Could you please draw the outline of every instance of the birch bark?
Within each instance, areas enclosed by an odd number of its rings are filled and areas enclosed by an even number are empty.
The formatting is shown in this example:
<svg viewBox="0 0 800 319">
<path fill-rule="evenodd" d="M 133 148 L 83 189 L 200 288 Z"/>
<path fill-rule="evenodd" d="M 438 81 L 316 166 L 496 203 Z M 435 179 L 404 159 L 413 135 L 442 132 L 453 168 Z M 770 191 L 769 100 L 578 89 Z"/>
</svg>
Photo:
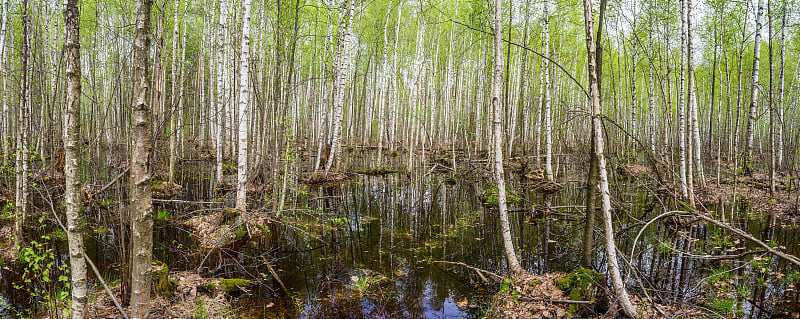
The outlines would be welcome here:
<svg viewBox="0 0 800 319">
<path fill-rule="evenodd" d="M 81 201 L 79 168 L 81 163 L 78 149 L 80 126 L 81 69 L 80 56 L 80 40 L 79 31 L 80 21 L 79 0 L 68 0 L 64 9 L 65 32 L 65 40 L 67 85 L 65 123 L 64 131 L 65 163 L 64 171 L 65 177 L 65 194 L 68 246 L 69 250 L 72 299 L 71 310 L 73 319 L 82 319 L 86 316 L 85 309 L 87 301 L 87 283 L 86 266 L 84 255 L 83 233 L 81 229 Z"/>
</svg>

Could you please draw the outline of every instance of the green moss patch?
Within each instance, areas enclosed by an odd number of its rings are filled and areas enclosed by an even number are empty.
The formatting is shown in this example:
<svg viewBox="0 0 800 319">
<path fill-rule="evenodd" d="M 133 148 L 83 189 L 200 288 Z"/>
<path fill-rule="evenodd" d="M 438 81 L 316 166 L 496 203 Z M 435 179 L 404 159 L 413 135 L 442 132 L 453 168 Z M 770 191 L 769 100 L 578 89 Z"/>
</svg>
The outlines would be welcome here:
<svg viewBox="0 0 800 319">
<path fill-rule="evenodd" d="M 481 195 L 480 197 L 483 205 L 488 208 L 498 208 L 499 203 L 498 200 L 498 191 L 497 186 L 493 184 L 489 184 Z M 518 204 L 521 202 L 521 198 L 515 195 L 511 192 L 507 190 L 506 195 L 506 199 L 508 204 Z"/>
<path fill-rule="evenodd" d="M 583 268 L 581 268 L 571 273 L 567 274 L 560 278 L 556 279 L 555 284 L 560 289 L 569 297 L 569 300 L 578 301 L 589 301 L 593 303 L 588 305 L 573 304 L 569 306 L 568 313 L 572 315 L 579 315 L 591 313 L 602 313 L 598 307 L 602 303 L 603 291 L 602 287 L 605 286 L 605 276 L 601 273 Z"/>
</svg>

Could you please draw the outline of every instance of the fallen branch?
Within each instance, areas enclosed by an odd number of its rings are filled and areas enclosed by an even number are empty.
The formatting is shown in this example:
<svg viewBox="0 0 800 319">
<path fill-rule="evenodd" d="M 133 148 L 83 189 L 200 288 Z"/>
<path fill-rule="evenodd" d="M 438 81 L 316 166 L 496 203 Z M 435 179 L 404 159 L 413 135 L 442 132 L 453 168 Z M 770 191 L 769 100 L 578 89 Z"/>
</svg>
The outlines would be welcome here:
<svg viewBox="0 0 800 319">
<path fill-rule="evenodd" d="M 532 301 L 539 301 L 555 303 L 577 304 L 592 304 L 592 301 L 581 301 L 567 300 L 555 299 L 539 298 L 535 298 L 526 296 L 522 296 L 516 299 L 519 301 L 529 302 Z"/>
<path fill-rule="evenodd" d="M 462 266 L 475 271 L 486 281 L 489 282 L 480 274 L 483 273 L 488 274 L 492 276 L 501 280 L 505 279 L 506 278 L 495 273 L 474 267 L 473 267 L 461 262 L 439 261 L 433 261 L 430 263 L 437 263 L 444 264 L 457 265 Z"/>
<path fill-rule="evenodd" d="M 671 211 L 662 214 L 652 219 L 645 224 L 636 236 L 631 249 L 631 258 L 633 257 L 636 245 L 640 237 L 646 228 L 657 220 L 672 215 L 688 215 L 693 216 L 727 230 L 764 248 L 769 253 L 786 260 L 799 267 L 800 267 L 800 258 L 782 252 L 759 240 L 748 233 L 742 230 L 712 218 L 696 212 L 680 211 Z"/>
<path fill-rule="evenodd" d="M 127 173 L 129 172 L 130 168 L 131 167 L 128 167 L 119 174 L 112 180 L 107 184 L 97 191 L 92 193 L 95 195 L 99 194 L 104 192 L 112 186 L 119 180 Z"/>
<path fill-rule="evenodd" d="M 97 278 L 100 281 L 108 295 L 111 299 L 120 312 L 124 319 L 128 319 L 129 318 L 121 305 L 117 300 L 113 293 L 106 283 L 102 276 L 95 265 L 89 257 L 84 251 L 80 251 L 83 257 L 91 267 Z M 50 207 L 50 210 L 54 218 L 58 225 L 64 233 L 68 233 L 67 229 L 58 216 L 55 210 L 49 191 L 46 198 L 37 187 L 36 189 L 39 193 L 48 203 Z"/>
</svg>

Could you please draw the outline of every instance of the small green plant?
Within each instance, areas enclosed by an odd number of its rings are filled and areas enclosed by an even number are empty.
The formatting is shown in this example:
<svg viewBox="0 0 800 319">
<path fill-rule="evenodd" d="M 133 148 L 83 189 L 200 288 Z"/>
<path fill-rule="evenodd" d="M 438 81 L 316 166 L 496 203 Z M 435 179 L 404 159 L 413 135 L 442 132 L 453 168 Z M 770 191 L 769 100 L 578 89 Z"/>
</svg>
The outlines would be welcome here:
<svg viewBox="0 0 800 319">
<path fill-rule="evenodd" d="M 353 290 L 357 293 L 360 298 L 367 294 L 371 287 L 385 279 L 382 275 L 376 274 L 368 275 L 366 274 L 361 276 L 355 275 L 351 276 L 350 279 L 351 281 L 346 287 Z"/>
<path fill-rule="evenodd" d="M 169 211 L 165 210 L 166 209 L 162 209 L 158 211 L 156 215 L 156 219 L 162 221 L 168 221 L 170 218 L 171 217 Z"/>
<path fill-rule="evenodd" d="M 41 306 L 43 311 L 49 314 L 56 314 L 67 308 L 70 293 L 69 271 L 67 262 L 56 266 L 56 256 L 50 243 L 52 240 L 50 236 L 42 235 L 39 241 L 30 241 L 27 246 L 18 249 L 19 260 L 24 269 L 20 281 L 12 283 L 13 288 L 28 294 L 32 300 L 36 300 Z M 38 309 L 30 309 L 31 312 Z"/>
<path fill-rule="evenodd" d="M 204 319 L 208 318 L 208 311 L 207 313 L 206 298 L 204 297 L 200 297 L 200 298 L 196 300 L 195 304 L 196 306 L 194 312 L 194 318 L 199 319 Z"/>
<path fill-rule="evenodd" d="M 504 279 L 504 281 L 500 288 L 500 290 L 496 293 L 498 294 L 502 294 L 508 291 L 513 284 L 514 282 L 514 280 L 508 279 Z"/>
<path fill-rule="evenodd" d="M 713 309 L 720 315 L 719 318 L 736 317 L 735 315 L 737 312 L 737 301 L 732 298 L 714 298 L 706 302 L 709 308 Z"/>
</svg>

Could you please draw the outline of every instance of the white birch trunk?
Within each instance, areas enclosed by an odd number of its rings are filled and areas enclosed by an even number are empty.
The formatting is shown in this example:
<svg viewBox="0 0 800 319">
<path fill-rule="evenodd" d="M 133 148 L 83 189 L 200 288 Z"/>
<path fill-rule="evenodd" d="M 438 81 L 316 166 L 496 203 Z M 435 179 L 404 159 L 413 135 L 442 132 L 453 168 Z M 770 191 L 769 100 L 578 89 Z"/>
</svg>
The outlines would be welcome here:
<svg viewBox="0 0 800 319">
<path fill-rule="evenodd" d="M 150 40 L 150 20 L 152 0 L 137 0 L 135 4 L 136 20 L 135 26 L 133 66 L 134 98 L 131 116 L 131 126 L 132 146 L 130 163 L 130 190 L 131 206 L 130 213 L 131 225 L 130 264 L 131 272 L 130 319 L 149 318 L 149 306 L 152 278 L 151 274 L 153 213 L 150 185 L 151 176 L 150 165 L 151 149 L 152 151 L 151 111 L 148 100 L 150 86 L 148 73 Z"/>
<path fill-rule="evenodd" d="M 786 39 L 787 17 L 787 8 L 788 4 L 784 2 L 782 5 L 781 24 L 781 36 L 780 59 L 779 81 L 778 88 L 777 105 L 778 121 L 775 134 L 776 134 L 776 168 L 779 169 L 783 168 L 784 148 L 783 136 L 784 124 L 784 95 L 785 77 L 786 55 Z"/>
<path fill-rule="evenodd" d="M 226 51 L 227 10 L 227 0 L 219 0 L 220 5 L 218 25 L 217 43 L 216 43 L 218 51 L 217 56 L 217 79 L 216 110 L 215 115 L 217 128 L 215 132 L 216 160 L 216 178 L 218 183 L 223 182 L 223 169 L 224 157 L 223 153 L 224 145 L 224 127 L 223 122 L 226 98 L 225 79 L 227 74 L 225 61 Z"/>
<path fill-rule="evenodd" d="M 690 110 L 691 122 L 690 126 L 691 128 L 693 152 L 694 168 L 701 186 L 705 189 L 706 183 L 702 162 L 701 149 L 702 151 L 698 115 L 698 109 L 696 93 L 696 88 L 693 58 L 692 15 L 692 0 L 687 0 L 687 70 L 689 74 L 689 82 L 688 97 Z"/>
<path fill-rule="evenodd" d="M 241 45 L 240 68 L 240 81 L 238 119 L 239 123 L 238 142 L 238 156 L 236 204 L 236 209 L 240 212 L 244 213 L 247 209 L 247 203 L 246 199 L 247 185 L 248 164 L 249 116 L 248 105 L 250 101 L 249 74 L 250 21 L 252 0 L 244 0 L 244 4 L 242 16 L 242 34 Z"/>
<path fill-rule="evenodd" d="M 687 177 L 691 172 L 687 172 L 687 153 L 685 131 L 686 127 L 685 123 L 686 114 L 685 93 L 684 89 L 686 73 L 685 66 L 686 56 L 686 37 L 687 33 L 686 26 L 687 21 L 685 6 L 685 0 L 681 0 L 680 3 L 681 8 L 680 12 L 681 16 L 681 35 L 680 76 L 678 94 L 678 135 L 679 149 L 678 153 L 679 161 L 679 174 L 682 194 L 685 198 L 689 196 Z"/>
<path fill-rule="evenodd" d="M 757 117 L 757 110 L 759 91 L 759 76 L 760 58 L 761 36 L 761 32 L 763 24 L 763 13 L 764 9 L 763 4 L 763 0 L 759 0 L 757 9 L 756 22 L 753 63 L 752 67 L 751 88 L 751 98 L 747 125 L 746 138 L 745 170 L 750 171 L 752 161 L 754 141 L 754 134 Z"/>
<path fill-rule="evenodd" d="M 554 180 L 552 161 L 552 126 L 550 93 L 551 87 L 550 81 L 549 62 L 546 58 L 542 58 L 542 107 L 544 125 L 545 149 L 545 177 L 550 181 Z M 542 47 L 543 55 L 549 58 L 550 54 L 549 33 L 549 12 L 550 0 L 545 0 L 543 4 L 543 16 Z"/>
<path fill-rule="evenodd" d="M 345 5 L 345 14 L 342 18 L 339 30 L 339 36 L 340 38 L 338 47 L 334 73 L 333 104 L 333 122 L 332 130 L 331 147 L 325 169 L 325 174 L 328 174 L 336 161 L 336 158 L 340 157 L 339 147 L 341 136 L 344 96 L 347 80 L 348 71 L 350 66 L 350 54 L 351 28 L 354 11 L 354 0 L 346 0 Z"/>
<path fill-rule="evenodd" d="M 494 155 L 493 161 L 495 182 L 496 182 L 498 191 L 498 207 L 500 219 L 500 224 L 505 254 L 511 271 L 516 274 L 520 274 L 524 272 L 517 259 L 514 247 L 512 235 L 508 218 L 503 162 L 502 143 L 502 118 L 501 114 L 502 106 L 501 98 L 503 75 L 502 32 L 502 23 L 501 21 L 503 0 L 495 0 L 494 21 L 494 28 L 493 55 L 494 59 L 491 97 L 491 101 L 493 124 L 492 144 Z"/>
<path fill-rule="evenodd" d="M 81 200 L 80 185 L 81 181 L 79 171 L 81 161 L 78 146 L 80 137 L 81 79 L 80 49 L 79 30 L 80 21 L 79 0 L 67 0 L 64 12 L 65 30 L 66 72 L 68 78 L 67 85 L 65 123 L 63 140 L 65 149 L 65 159 L 64 174 L 66 179 L 65 187 L 66 220 L 69 251 L 72 298 L 71 310 L 73 319 L 82 319 L 86 316 L 87 286 L 86 264 L 84 258 L 83 233 L 81 227 Z"/>
<path fill-rule="evenodd" d="M 598 77 L 595 47 L 592 35 L 594 31 L 591 0 L 584 0 L 584 13 L 586 37 L 590 95 L 590 113 L 592 117 L 592 131 L 594 143 L 595 154 L 598 164 L 599 189 L 601 193 L 602 208 L 604 227 L 604 245 L 608 267 L 608 271 L 611 278 L 612 286 L 623 312 L 630 318 L 636 318 L 636 311 L 630 300 L 621 275 L 618 263 L 611 212 L 611 204 L 607 170 L 604 155 L 604 145 L 601 115 L 600 92 Z"/>
</svg>

